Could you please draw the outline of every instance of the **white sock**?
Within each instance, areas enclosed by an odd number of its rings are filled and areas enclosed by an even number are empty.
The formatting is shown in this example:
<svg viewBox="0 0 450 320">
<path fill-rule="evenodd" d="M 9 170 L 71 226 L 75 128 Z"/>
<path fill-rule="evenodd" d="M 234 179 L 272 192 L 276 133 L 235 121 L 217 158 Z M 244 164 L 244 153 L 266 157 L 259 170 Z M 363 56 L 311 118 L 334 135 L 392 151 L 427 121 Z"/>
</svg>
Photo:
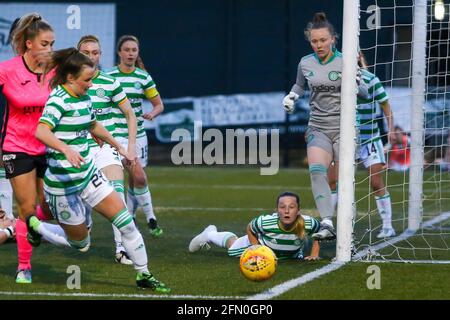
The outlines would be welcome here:
<svg viewBox="0 0 450 320">
<path fill-rule="evenodd" d="M 226 248 L 226 243 L 229 238 L 234 236 L 235 237 L 237 236 L 233 233 L 229 232 L 224 232 L 210 231 L 207 235 L 208 241 L 220 247 Z"/>
<path fill-rule="evenodd" d="M 126 208 L 119 213 L 112 219 L 112 223 L 120 230 L 124 247 L 131 260 L 133 261 L 134 267 L 138 272 L 148 272 L 148 260 L 145 245 L 142 236 L 136 227 L 132 217 Z"/>
<path fill-rule="evenodd" d="M 116 247 L 116 253 L 120 253 L 122 251 L 126 251 L 123 245 L 122 239 L 122 235 L 120 231 L 121 230 L 118 230 L 116 226 L 112 225 L 113 232 L 115 245 Z"/>
<path fill-rule="evenodd" d="M 113 232 L 115 245 L 116 247 L 116 253 L 120 253 L 121 251 L 125 251 L 125 249 L 123 246 L 121 233 L 117 228 L 116 226 L 112 225 Z M 124 193 L 124 188 L 123 181 L 121 180 L 113 180 L 111 182 L 116 192 L 118 192 L 120 196 L 124 203 L 125 205 L 126 203 Z"/>
<path fill-rule="evenodd" d="M 333 212 L 336 212 L 337 208 L 338 196 L 338 192 L 334 190 L 332 190 L 331 195 L 333 210 Z"/>
<path fill-rule="evenodd" d="M 156 219 L 153 209 L 152 203 L 151 194 L 148 188 L 148 186 L 146 186 L 142 188 L 134 188 L 134 195 L 140 207 L 142 207 L 144 213 L 146 217 L 146 219 L 147 223 L 150 219 Z"/>
<path fill-rule="evenodd" d="M 375 197 L 377 208 L 383 222 L 383 228 L 392 228 L 392 212 L 390 195 L 391 194 L 387 193 L 385 195 L 381 196 L 380 197 L 376 196 Z"/>
<path fill-rule="evenodd" d="M 44 222 L 41 222 L 41 223 L 38 228 L 38 232 L 42 235 L 45 240 L 51 243 L 59 246 L 70 247 L 72 247 L 71 246 L 68 241 L 67 237 L 64 231 L 60 225 L 52 224 Z"/>
<path fill-rule="evenodd" d="M 128 189 L 126 200 L 126 204 L 130 214 L 134 217 L 136 216 L 136 212 L 137 208 L 135 205 L 136 199 L 134 195 L 134 193 L 132 189 Z"/>
<path fill-rule="evenodd" d="M 3 177 L 1 177 L 1 169 L 0 172 L 0 206 L 6 213 L 6 217 L 10 218 L 8 219 L 13 219 L 14 217 L 12 210 L 13 206 L 13 191 L 10 183 L 9 180 L 4 177 L 4 170 L 3 173 Z"/>
</svg>

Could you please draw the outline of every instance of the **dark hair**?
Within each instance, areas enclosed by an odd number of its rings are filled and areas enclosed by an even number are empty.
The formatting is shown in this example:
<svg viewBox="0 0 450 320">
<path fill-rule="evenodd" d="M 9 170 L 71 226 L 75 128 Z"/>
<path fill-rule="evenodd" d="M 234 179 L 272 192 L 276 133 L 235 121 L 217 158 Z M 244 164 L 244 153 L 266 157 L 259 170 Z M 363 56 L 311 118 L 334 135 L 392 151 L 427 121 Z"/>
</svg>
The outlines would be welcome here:
<svg viewBox="0 0 450 320">
<path fill-rule="evenodd" d="M 27 51 L 26 42 L 28 40 L 32 40 L 42 31 L 54 31 L 50 25 L 47 21 L 43 20 L 40 14 L 36 13 L 31 13 L 21 17 L 17 23 L 16 27 L 12 27 L 12 40 L 11 42 L 14 52 L 23 55 Z"/>
<path fill-rule="evenodd" d="M 310 36 L 311 30 L 316 29 L 327 28 L 330 34 L 336 38 L 337 40 L 338 36 L 338 35 L 335 31 L 334 26 L 327 20 L 326 15 L 324 12 L 319 12 L 314 14 L 314 16 L 312 21 L 308 23 L 306 28 L 304 31 L 305 36 L 308 41 L 310 40 Z"/>
<path fill-rule="evenodd" d="M 80 48 L 83 43 L 90 42 L 94 42 L 98 44 L 100 47 L 100 42 L 97 36 L 93 35 L 86 35 L 81 37 L 77 45 L 77 49 L 80 50 Z"/>
<path fill-rule="evenodd" d="M 127 41 L 131 41 L 135 42 L 138 46 L 139 48 L 140 44 L 138 38 L 132 35 L 124 35 L 120 37 L 117 44 L 117 52 L 121 51 L 122 45 Z M 141 69 L 146 71 L 145 65 L 144 64 L 142 59 L 139 54 L 138 56 L 135 65 L 136 66 Z"/>
<path fill-rule="evenodd" d="M 280 198 L 288 196 L 293 197 L 295 198 L 299 207 L 300 207 L 300 200 L 299 196 L 295 193 L 288 191 L 284 191 L 286 192 L 283 192 L 278 196 L 276 206 L 278 207 L 279 202 Z"/>
<path fill-rule="evenodd" d="M 78 78 L 84 66 L 88 66 L 94 68 L 94 63 L 89 59 L 90 58 L 73 47 L 52 52 L 50 59 L 45 68 L 44 75 L 48 74 L 54 67 L 55 69 L 55 76 L 51 79 L 50 84 L 51 87 L 54 88 L 59 85 L 67 82 L 67 76 L 70 74 L 77 78 Z"/>
</svg>

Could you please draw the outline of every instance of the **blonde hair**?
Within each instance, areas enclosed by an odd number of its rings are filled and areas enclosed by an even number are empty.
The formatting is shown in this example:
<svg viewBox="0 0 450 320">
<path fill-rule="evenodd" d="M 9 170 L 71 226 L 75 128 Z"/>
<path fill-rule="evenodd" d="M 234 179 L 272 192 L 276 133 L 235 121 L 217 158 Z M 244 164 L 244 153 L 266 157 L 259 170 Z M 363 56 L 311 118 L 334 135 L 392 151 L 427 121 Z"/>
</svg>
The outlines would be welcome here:
<svg viewBox="0 0 450 320">
<path fill-rule="evenodd" d="M 14 51 L 17 54 L 23 55 L 27 50 L 26 41 L 28 40 L 32 40 L 42 31 L 53 31 L 53 29 L 47 21 L 43 20 L 40 14 L 36 13 L 31 13 L 21 17 L 17 24 L 12 33 L 12 39 L 11 43 Z"/>
<path fill-rule="evenodd" d="M 296 235 L 301 239 L 304 239 L 305 237 L 305 223 L 303 217 L 299 214 L 297 218 L 296 223 L 294 230 Z"/>
<path fill-rule="evenodd" d="M 81 37 L 77 45 L 77 49 L 80 50 L 81 45 L 88 42 L 94 42 L 98 44 L 100 48 L 100 42 L 97 36 L 93 35 L 84 35 L 86 36 Z"/>
<path fill-rule="evenodd" d="M 364 69 L 367 70 L 368 70 L 368 66 L 366 58 L 362 51 L 359 52 L 358 63 L 359 67 Z"/>
<path fill-rule="evenodd" d="M 140 44 L 138 38 L 132 35 L 124 35 L 120 37 L 117 44 L 117 52 L 121 51 L 121 48 L 123 44 L 127 41 L 131 41 L 135 42 L 138 46 L 139 49 Z M 139 54 L 134 65 L 141 69 L 145 71 L 146 71 L 146 69 L 142 59 Z"/>
</svg>

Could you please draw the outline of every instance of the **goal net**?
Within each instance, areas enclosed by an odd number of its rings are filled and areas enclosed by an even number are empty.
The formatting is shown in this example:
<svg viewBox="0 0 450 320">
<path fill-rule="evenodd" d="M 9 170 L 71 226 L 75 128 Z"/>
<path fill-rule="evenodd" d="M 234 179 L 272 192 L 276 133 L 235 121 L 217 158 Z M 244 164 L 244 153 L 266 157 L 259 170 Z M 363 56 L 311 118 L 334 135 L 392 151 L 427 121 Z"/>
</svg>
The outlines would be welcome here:
<svg viewBox="0 0 450 320">
<path fill-rule="evenodd" d="M 363 79 L 370 86 L 371 101 L 358 101 L 357 112 L 359 131 L 355 164 L 353 250 L 352 260 L 371 261 L 375 260 L 413 262 L 450 263 L 450 62 L 449 19 L 450 0 L 360 0 L 360 31 L 359 40 L 360 50 L 365 56 L 369 73 L 363 73 Z M 385 165 L 375 165 L 385 158 Z"/>
</svg>

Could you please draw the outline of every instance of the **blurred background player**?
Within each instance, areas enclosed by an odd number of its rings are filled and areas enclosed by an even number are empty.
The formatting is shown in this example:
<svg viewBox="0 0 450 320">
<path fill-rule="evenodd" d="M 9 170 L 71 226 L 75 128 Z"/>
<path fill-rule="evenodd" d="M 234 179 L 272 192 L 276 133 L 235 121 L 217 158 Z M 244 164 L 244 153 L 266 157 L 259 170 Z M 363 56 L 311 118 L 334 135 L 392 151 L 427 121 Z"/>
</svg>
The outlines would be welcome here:
<svg viewBox="0 0 450 320">
<path fill-rule="evenodd" d="M 14 219 L 13 210 L 13 193 L 11 185 L 9 181 L 6 177 L 3 163 L 1 149 L 0 150 L 0 208 L 2 208 L 6 214 L 10 219 Z M 3 141 L 3 137 L 4 123 L 6 113 L 7 105 L 5 97 L 2 93 L 2 89 L 0 87 L 0 141 Z M 8 42 L 11 43 L 12 41 L 12 34 L 16 27 L 20 19 L 21 18 L 16 18 L 13 22 L 10 29 L 8 38 Z"/>
<path fill-rule="evenodd" d="M 44 181 L 46 198 L 60 226 L 42 222 L 32 215 L 27 220 L 28 234 L 33 244 L 39 245 L 41 235 L 52 243 L 77 249 L 85 253 L 90 247 L 89 223 L 86 223 L 86 206 L 96 210 L 118 228 L 122 237 L 123 244 L 132 261 L 137 272 L 136 283 L 139 288 L 149 288 L 157 292 L 168 293 L 170 289 L 160 282 L 149 272 L 147 254 L 143 239 L 125 205 L 121 197 L 95 166 L 88 142 L 88 132 L 114 147 L 127 160 L 131 161 L 135 159 L 129 159 L 126 151 L 97 120 L 92 109 L 92 103 L 87 91 L 92 85 L 92 80 L 97 72 L 94 63 L 84 54 L 73 48 L 53 52 L 48 68 L 56 67 L 55 75 L 51 82 L 52 90 L 36 130 L 36 137 L 47 146 L 48 166 Z"/>
<path fill-rule="evenodd" d="M 116 78 L 121 84 L 125 93 L 130 101 L 137 118 L 137 138 L 136 151 L 138 155 L 138 160 L 133 168 L 127 168 L 129 171 L 129 183 L 127 195 L 127 206 L 134 217 L 137 209 L 141 207 L 145 215 L 150 234 L 156 237 L 162 235 L 163 231 L 158 225 L 157 220 L 154 213 L 151 194 L 149 190 L 147 176 L 143 168 L 147 167 L 148 159 L 148 143 L 146 134 L 144 128 L 143 119 L 152 120 L 164 111 L 164 106 L 156 87 L 155 83 L 149 73 L 145 71 L 145 67 L 139 55 L 139 40 L 135 37 L 131 35 L 126 35 L 119 38 L 117 46 L 117 52 L 120 60 L 119 65 L 106 73 Z M 114 135 L 122 145 L 127 145 L 128 129 L 125 118 L 122 112 L 116 111 L 115 116 L 116 130 Z M 153 107 L 151 112 L 143 114 L 142 103 L 142 99 L 148 99 L 151 103 Z"/>
<path fill-rule="evenodd" d="M 99 66 L 101 55 L 101 49 L 99 39 L 93 35 L 82 36 L 77 45 L 78 50 L 88 56 L 93 63 L 96 73 L 92 81 L 92 85 L 87 92 L 91 99 L 93 109 L 96 114 L 96 119 L 100 123 L 113 135 L 115 128 L 112 109 L 118 109 L 118 112 L 122 112 L 126 120 L 126 124 L 128 129 L 128 146 L 127 151 L 130 158 L 135 160 L 136 156 L 136 117 L 130 104 L 119 82 L 111 76 L 100 70 Z M 125 204 L 124 189 L 124 178 L 123 167 L 118 152 L 108 144 L 103 144 L 100 146 L 89 134 L 88 139 L 89 146 L 94 158 L 95 166 L 104 173 L 108 180 L 113 184 L 114 188 L 121 196 Z M 124 264 L 132 264 L 122 243 L 121 235 L 118 229 L 113 225 L 113 230 L 116 249 L 115 258 L 116 262 Z"/>
<path fill-rule="evenodd" d="M 342 55 L 335 47 L 337 39 L 337 34 L 333 26 L 327 19 L 325 13 L 321 12 L 315 14 L 312 22 L 308 23 L 305 33 L 306 38 L 315 52 L 302 58 L 298 66 L 296 82 L 289 93 L 283 100 L 283 106 L 288 113 L 293 112 L 295 101 L 304 95 L 304 85 L 307 80 L 311 92 L 310 97 L 310 117 L 306 133 L 307 155 L 313 195 L 316 205 L 321 217 L 321 230 L 313 235 L 313 238 L 321 240 L 330 240 L 335 239 L 336 235 L 332 220 L 333 210 L 331 195 L 331 190 L 328 183 L 327 171 L 332 161 L 334 161 L 337 169 L 338 163 L 341 99 L 340 89 L 341 85 Z M 358 81 L 358 97 L 368 97 L 368 91 L 363 81 Z"/>
<path fill-rule="evenodd" d="M 270 247 L 275 253 L 278 259 L 289 258 L 293 258 L 309 260 L 318 260 L 320 248 L 318 240 L 314 240 L 311 249 L 310 256 L 304 257 L 303 251 L 307 236 L 319 231 L 320 223 L 317 219 L 300 213 L 299 195 L 289 192 L 283 192 L 278 196 L 277 203 L 277 212 L 270 215 L 261 215 L 250 222 L 247 226 L 246 230 L 247 234 L 239 239 L 233 232 L 218 232 L 216 226 L 212 225 L 207 227 L 198 235 L 191 240 L 189 247 L 189 252 L 195 252 L 212 243 L 220 247 L 226 248 L 229 256 L 240 257 L 243 252 L 250 246 L 256 244 L 261 244 Z"/>
<path fill-rule="evenodd" d="M 410 165 L 410 152 L 409 139 L 408 135 L 404 132 L 402 128 L 398 126 L 395 126 L 393 135 L 391 141 L 390 145 L 386 148 L 388 152 L 388 166 L 390 170 L 398 171 L 403 172 L 408 170 Z"/>
<path fill-rule="evenodd" d="M 12 33 L 12 44 L 14 51 L 18 55 L 11 59 L 0 63 L 0 86 L 7 103 L 7 116 L 4 127 L 2 151 L 6 177 L 10 181 L 17 204 L 19 217 L 16 223 L 16 234 L 19 264 L 16 275 L 16 283 L 32 283 L 31 264 L 32 246 L 27 242 L 25 221 L 28 216 L 36 213 L 40 219 L 50 218 L 50 212 L 44 199 L 43 184 L 43 178 L 46 167 L 45 146 L 33 136 L 35 130 L 50 92 L 48 83 L 51 73 L 46 77 L 42 76 L 45 54 L 51 52 L 55 39 L 52 27 L 38 13 L 31 13 L 21 17 Z M 38 199 L 40 206 L 35 206 Z"/>
<path fill-rule="evenodd" d="M 386 188 L 383 178 L 383 174 L 386 162 L 383 145 L 380 134 L 376 103 L 377 101 L 382 110 L 388 126 L 388 142 L 395 141 L 393 114 L 388 100 L 388 96 L 378 77 L 374 74 L 368 71 L 368 67 L 364 54 L 360 51 L 359 58 L 359 65 L 361 72 L 361 79 L 366 83 L 370 96 L 367 98 L 357 97 L 357 115 L 359 132 L 358 136 L 359 152 L 358 157 L 368 171 L 370 178 L 370 184 L 374 193 L 378 212 L 382 220 L 383 224 L 377 238 L 395 237 L 396 233 L 392 225 L 392 208 L 390 195 Z M 338 188 L 336 166 L 330 166 L 328 178 L 332 192 L 333 208 L 336 209 Z"/>
<path fill-rule="evenodd" d="M 7 212 L 2 208 L 0 208 L 0 245 L 4 243 L 10 239 L 14 239 L 15 237 L 15 224 L 16 222 L 14 218 L 7 214 Z"/>
</svg>

